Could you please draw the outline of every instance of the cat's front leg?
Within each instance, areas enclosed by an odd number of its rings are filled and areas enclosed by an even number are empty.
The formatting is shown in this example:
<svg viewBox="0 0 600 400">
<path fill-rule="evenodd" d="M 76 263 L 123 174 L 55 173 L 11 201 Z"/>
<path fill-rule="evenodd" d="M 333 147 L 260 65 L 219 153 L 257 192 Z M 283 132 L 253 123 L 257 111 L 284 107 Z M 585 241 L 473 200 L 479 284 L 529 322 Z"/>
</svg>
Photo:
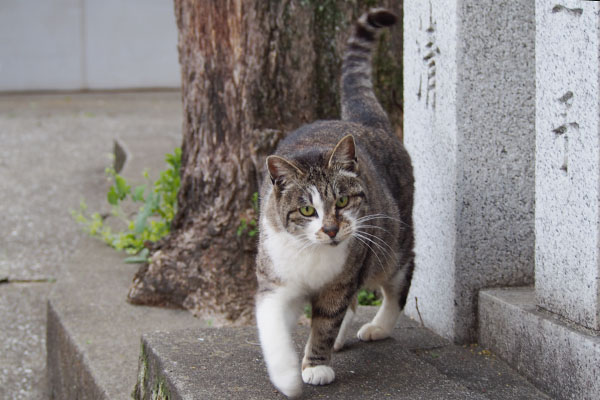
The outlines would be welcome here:
<svg viewBox="0 0 600 400">
<path fill-rule="evenodd" d="M 302 390 L 302 382 L 300 377 L 299 360 L 295 350 L 291 334 L 293 328 L 297 321 L 302 305 L 302 301 L 287 293 L 285 288 L 279 288 L 256 297 L 256 315 L 260 341 L 269 376 L 275 387 L 285 395 L 292 398 L 300 395 Z"/>
<path fill-rule="evenodd" d="M 302 378 L 305 383 L 316 385 L 324 385 L 333 382 L 335 378 L 335 373 L 330 364 L 331 356 L 336 338 L 345 315 L 348 305 L 342 304 L 343 305 L 328 304 L 321 301 L 312 302 L 312 310 L 311 333 L 305 349 L 305 353 L 302 364 Z"/>
</svg>

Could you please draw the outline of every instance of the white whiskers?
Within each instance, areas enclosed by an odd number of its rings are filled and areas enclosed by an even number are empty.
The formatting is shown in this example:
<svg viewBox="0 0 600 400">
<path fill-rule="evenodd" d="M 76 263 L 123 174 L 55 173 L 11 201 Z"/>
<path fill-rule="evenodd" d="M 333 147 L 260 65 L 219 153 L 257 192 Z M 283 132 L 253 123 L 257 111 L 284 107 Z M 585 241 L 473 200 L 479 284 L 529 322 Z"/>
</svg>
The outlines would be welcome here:
<svg viewBox="0 0 600 400">
<path fill-rule="evenodd" d="M 403 223 L 400 219 L 383 214 L 372 214 L 361 217 L 355 220 L 353 236 L 360 243 L 369 249 L 377 259 L 384 273 L 388 274 L 384 264 L 392 262 L 396 259 L 396 251 L 381 237 L 373 233 L 373 230 L 377 230 L 382 231 L 391 236 L 391 233 L 383 227 L 366 223 L 369 221 L 387 219 Z"/>
<path fill-rule="evenodd" d="M 365 246 L 369 249 L 370 249 L 377 259 L 383 271 L 383 272 L 387 274 L 387 272 L 384 265 L 380 258 L 375 251 L 360 235 L 354 234 L 353 237 L 357 239 L 359 243 Z"/>
<path fill-rule="evenodd" d="M 357 219 L 355 222 L 359 224 L 363 222 L 367 222 L 372 220 L 383 219 L 389 219 L 398 222 L 403 226 L 407 226 L 407 224 L 399 218 L 394 217 L 384 214 L 379 213 L 381 214 L 374 214 L 366 215 L 362 217 Z"/>
</svg>

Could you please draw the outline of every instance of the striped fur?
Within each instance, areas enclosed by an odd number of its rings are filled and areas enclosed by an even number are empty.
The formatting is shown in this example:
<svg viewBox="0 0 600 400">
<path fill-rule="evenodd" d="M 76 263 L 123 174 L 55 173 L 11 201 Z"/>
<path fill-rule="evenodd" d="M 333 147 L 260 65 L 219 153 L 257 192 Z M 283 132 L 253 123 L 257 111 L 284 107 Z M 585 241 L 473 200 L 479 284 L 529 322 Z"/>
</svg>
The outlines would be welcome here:
<svg viewBox="0 0 600 400">
<path fill-rule="evenodd" d="M 391 128 L 387 116 L 375 96 L 371 80 L 371 55 L 378 29 L 395 23 L 396 17 L 384 9 L 373 9 L 359 19 L 348 42 L 342 69 L 342 121 L 318 121 L 302 127 L 288 135 L 280 144 L 275 154 L 267 159 L 268 177 L 261 187 L 260 231 L 257 264 L 258 292 L 256 298 L 256 314 L 260 340 L 271 381 L 281 392 L 290 397 L 300 396 L 302 382 L 317 385 L 328 384 L 336 378 L 330 364 L 332 352 L 343 347 L 345 332 L 354 313 L 357 291 L 362 287 L 379 288 L 384 296 L 383 304 L 374 319 L 359 330 L 358 337 L 365 341 L 384 339 L 390 334 L 405 303 L 414 266 L 412 212 L 414 186 L 410 158 Z M 301 366 L 290 335 L 306 302 L 312 305 L 311 331 Z"/>
<path fill-rule="evenodd" d="M 377 37 L 376 33 L 379 28 L 395 25 L 397 17 L 384 9 L 371 9 L 369 13 L 363 14 L 356 23 L 353 34 L 349 39 L 343 61 L 342 68 L 341 93 L 341 112 L 342 120 L 355 122 L 384 129 L 391 130 L 387 116 L 385 112 L 377 100 L 373 90 L 371 64 L 372 51 Z"/>
</svg>

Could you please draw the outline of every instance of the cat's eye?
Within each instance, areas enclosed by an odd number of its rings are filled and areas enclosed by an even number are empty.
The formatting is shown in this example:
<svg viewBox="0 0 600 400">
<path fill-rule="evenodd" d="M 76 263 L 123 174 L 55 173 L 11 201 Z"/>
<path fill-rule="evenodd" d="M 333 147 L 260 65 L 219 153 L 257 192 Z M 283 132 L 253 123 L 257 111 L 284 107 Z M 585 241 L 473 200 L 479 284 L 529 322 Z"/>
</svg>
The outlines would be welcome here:
<svg viewBox="0 0 600 400">
<path fill-rule="evenodd" d="M 309 217 L 314 215 L 316 210 L 315 209 L 314 207 L 310 206 L 302 206 L 304 207 L 300 207 L 299 212 L 304 216 Z"/>
<path fill-rule="evenodd" d="M 342 196 L 344 197 L 340 197 L 336 202 L 336 207 L 339 208 L 343 208 L 347 206 L 349 201 L 349 200 L 348 196 Z"/>
</svg>

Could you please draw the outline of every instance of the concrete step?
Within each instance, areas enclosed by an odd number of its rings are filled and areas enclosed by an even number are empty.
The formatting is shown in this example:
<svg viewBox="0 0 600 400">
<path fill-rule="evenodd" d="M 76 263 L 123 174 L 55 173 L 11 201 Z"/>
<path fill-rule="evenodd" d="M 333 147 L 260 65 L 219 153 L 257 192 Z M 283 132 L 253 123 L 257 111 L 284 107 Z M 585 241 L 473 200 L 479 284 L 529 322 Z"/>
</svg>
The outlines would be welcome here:
<svg viewBox="0 0 600 400">
<path fill-rule="evenodd" d="M 259 399 L 282 398 L 269 382 L 254 327 L 238 328 L 208 328 L 210 321 L 202 321 L 183 311 L 130 305 L 125 300 L 128 286 L 137 267 L 121 263 L 123 256 L 92 238 L 83 242 L 70 263 L 66 265 L 49 298 L 47 319 L 48 381 L 52 399 L 130 399 L 137 381 L 140 386 L 139 398 L 154 398 L 162 389 L 169 399 Z M 332 385 L 321 387 L 305 387 L 305 398 L 319 398 L 478 399 L 543 399 L 548 398 L 501 360 L 477 345 L 457 346 L 438 336 L 403 315 L 391 339 L 376 343 L 362 343 L 350 337 L 346 348 L 333 356 L 337 377 Z M 375 308 L 361 307 L 351 331 L 356 331 L 361 323 L 372 318 Z M 299 326 L 295 337 L 299 353 L 309 332 L 307 326 Z"/>
<path fill-rule="evenodd" d="M 0 283 L 0 399 L 22 400 L 45 399 L 46 390 L 45 367 L 45 304 L 47 296 L 51 289 L 52 283 L 48 282 L 28 282 L 10 283 Z"/>
<path fill-rule="evenodd" d="M 155 158 L 160 169 L 164 169 L 164 154 L 181 143 L 182 104 L 180 91 L 162 91 L 158 92 L 128 92 L 35 94 L 0 94 L 0 205 L 3 217 L 0 226 L 0 399 L 27 400 L 47 398 L 46 379 L 46 306 L 49 292 L 61 276 L 61 271 L 85 236 L 71 217 L 70 210 L 78 210 L 80 199 L 85 198 L 90 210 L 106 212 L 106 196 L 107 186 L 104 170 L 111 163 L 108 157 L 116 137 L 126 145 L 131 155 L 128 166 L 132 177 L 140 179 L 143 168 L 152 167 Z M 136 368 L 137 346 L 133 351 L 132 368 Z M 74 297 L 74 301 L 92 301 L 88 298 Z M 121 266 L 120 256 L 116 255 L 117 265 Z"/>
<path fill-rule="evenodd" d="M 533 287 L 520 288 L 491 289 L 480 292 L 479 301 L 479 340 L 508 362 L 522 374 L 557 398 L 564 399 L 600 399 L 600 333 L 585 329 L 556 315 L 538 308 Z"/>
<path fill-rule="evenodd" d="M 80 243 L 80 248 L 63 270 L 49 296 L 47 314 L 47 369 L 50 397 L 54 399 L 129 399 L 136 382 L 137 361 L 141 335 L 158 330 L 206 326 L 187 311 L 135 306 L 126 302 L 126 296 L 129 285 L 138 266 L 123 263 L 124 256 L 95 239 L 88 238 Z"/>
<path fill-rule="evenodd" d="M 72 249 L 67 260 L 60 263 L 61 268 L 47 302 L 47 325 L 46 336 L 48 385 L 51 399 L 129 399 L 135 384 L 140 335 L 160 329 L 206 326 L 186 311 L 134 306 L 125 302 L 128 288 L 139 264 L 124 264 L 125 254 L 116 251 L 98 240 L 79 233 L 76 247 Z M 180 145 L 181 107 L 180 94 L 176 92 L 159 93 L 123 93 L 83 96 L 73 96 L 78 100 L 67 106 L 59 102 L 57 106 L 72 113 L 87 104 L 96 114 L 92 117 L 101 128 L 110 132 L 102 137 L 103 151 L 110 151 L 113 147 L 113 140 L 117 140 L 126 157 L 122 173 L 131 185 L 145 183 L 141 173 L 146 169 L 153 180 L 165 166 L 164 155 Z M 76 197 L 75 205 L 83 195 L 91 212 L 109 213 L 110 207 L 105 200 L 108 187 L 103 170 L 111 162 L 103 153 L 102 160 L 94 167 L 97 174 L 88 174 L 86 161 L 81 161 L 83 179 L 86 185 Z M 81 230 L 69 216 L 55 221 L 56 225 L 65 224 Z M 105 223 L 114 224 L 110 216 Z"/>
<path fill-rule="evenodd" d="M 134 306 L 126 302 L 127 291 L 139 264 L 125 264 L 123 260 L 127 255 L 116 251 L 95 238 L 83 237 L 71 258 L 64 264 L 49 296 L 47 310 L 47 380 L 51 399 L 129 399 L 136 381 L 137 359 L 141 334 L 160 329 L 207 326 L 186 311 Z M 151 177 L 156 177 L 165 167 L 164 154 L 172 151 L 178 144 L 177 137 L 159 132 L 153 135 L 136 132 L 119 138 L 119 144 L 126 149 L 127 155 L 122 173 L 132 185 L 143 182 L 142 171 L 147 168 Z M 104 223 L 112 224 L 114 217 L 109 217 Z M 99 210 L 108 213 L 109 206 L 104 204 L 105 210 Z"/>
<path fill-rule="evenodd" d="M 457 346 L 438 336 L 403 315 L 391 338 L 380 342 L 364 343 L 352 337 L 341 352 L 334 354 L 333 362 L 337 378 L 331 385 L 316 387 L 305 384 L 303 398 L 348 399 L 379 399 L 383 398 L 404 399 L 545 399 L 549 398 L 489 352 L 476 345 L 468 346 Z M 171 400 L 186 399 L 284 399 L 269 382 L 255 327 L 246 328 L 188 329 L 148 333 L 143 335 L 136 394 L 137 399 L 167 398 Z M 351 330 L 356 333 L 361 324 L 371 319 L 376 310 L 372 307 L 361 307 Z M 295 336 L 297 351 L 301 352 L 308 334 L 308 327 L 299 326 Z"/>
</svg>

